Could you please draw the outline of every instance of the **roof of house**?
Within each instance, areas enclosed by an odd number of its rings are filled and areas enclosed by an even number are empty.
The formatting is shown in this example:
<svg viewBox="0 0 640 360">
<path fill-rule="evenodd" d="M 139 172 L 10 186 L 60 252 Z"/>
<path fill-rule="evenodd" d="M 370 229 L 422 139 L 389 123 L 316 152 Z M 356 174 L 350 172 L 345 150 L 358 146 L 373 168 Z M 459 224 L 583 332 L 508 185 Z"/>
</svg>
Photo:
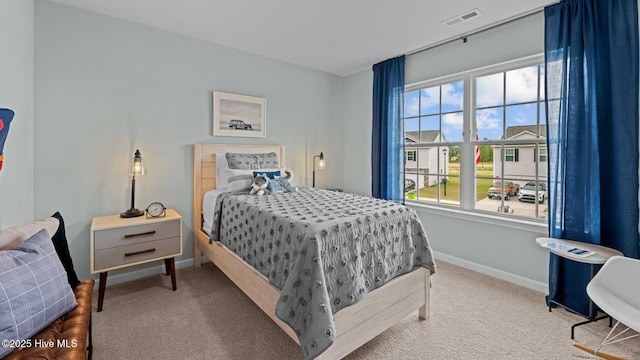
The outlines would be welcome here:
<svg viewBox="0 0 640 360">
<path fill-rule="evenodd" d="M 415 143 L 422 142 L 422 143 L 429 142 L 434 142 L 441 133 L 439 130 L 426 130 L 424 131 L 409 131 L 405 132 L 405 140 Z M 441 141 L 446 141 L 446 138 L 443 133 Z"/>
<path fill-rule="evenodd" d="M 525 125 L 521 126 L 511 126 L 506 128 L 506 139 L 510 139 L 524 132 L 529 132 L 535 135 L 537 132 L 537 125 Z M 540 137 L 546 137 L 546 125 L 542 124 L 540 126 Z"/>
</svg>

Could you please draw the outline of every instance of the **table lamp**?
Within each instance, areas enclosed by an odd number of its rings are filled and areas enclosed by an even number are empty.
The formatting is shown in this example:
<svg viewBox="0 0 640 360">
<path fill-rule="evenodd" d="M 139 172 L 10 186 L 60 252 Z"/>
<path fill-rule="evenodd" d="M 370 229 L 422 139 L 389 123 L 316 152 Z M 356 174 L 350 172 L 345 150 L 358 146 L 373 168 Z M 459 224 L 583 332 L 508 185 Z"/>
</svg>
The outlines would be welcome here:
<svg viewBox="0 0 640 360">
<path fill-rule="evenodd" d="M 133 160 L 131 173 L 132 177 L 131 207 L 127 211 L 120 214 L 120 218 L 129 218 L 136 217 L 144 215 L 144 211 L 139 210 L 135 208 L 134 204 L 135 194 L 135 179 L 136 175 L 140 176 L 146 174 L 146 167 L 142 158 L 139 150 L 136 150 Z"/>
<path fill-rule="evenodd" d="M 325 169 L 326 166 L 325 159 L 322 151 L 319 155 L 315 155 L 313 158 L 313 166 L 312 187 L 315 187 L 315 172 L 316 158 L 319 158 L 318 164 L 318 168 L 321 169 Z"/>
</svg>

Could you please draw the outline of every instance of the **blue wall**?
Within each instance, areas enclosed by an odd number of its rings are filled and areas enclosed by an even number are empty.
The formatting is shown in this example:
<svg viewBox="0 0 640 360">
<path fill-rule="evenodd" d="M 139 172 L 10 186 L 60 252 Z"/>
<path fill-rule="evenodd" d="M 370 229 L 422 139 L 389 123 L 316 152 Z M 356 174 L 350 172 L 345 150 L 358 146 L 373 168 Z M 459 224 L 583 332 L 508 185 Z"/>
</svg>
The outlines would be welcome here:
<svg viewBox="0 0 640 360">
<path fill-rule="evenodd" d="M 34 108 L 33 100 L 34 82 L 34 0 L 1 0 L 0 5 L 0 23 L 2 27 L 0 34 L 0 45 L 3 49 L 0 55 L 0 108 L 11 108 L 16 114 L 11 124 L 9 135 L 5 143 L 3 168 L 0 172 L 0 228 L 31 221 L 33 217 L 34 202 L 33 191 L 34 172 L 33 165 L 33 142 Z"/>
<path fill-rule="evenodd" d="M 89 275 L 89 231 L 92 217 L 118 213 L 129 208 L 130 180 L 127 174 L 129 161 L 136 149 L 140 149 L 148 167 L 148 175 L 139 178 L 136 185 L 136 206 L 144 209 L 151 201 L 159 201 L 183 214 L 183 259 L 190 259 L 193 253 L 192 204 L 193 142 L 276 144 L 287 146 L 287 165 L 295 172 L 297 184 L 310 183 L 312 154 L 325 151 L 328 166 L 316 180 L 322 187 L 342 187 L 342 138 L 341 132 L 343 112 L 343 82 L 342 78 L 146 26 L 46 1 L 38 0 L 35 9 L 35 99 L 34 192 L 35 198 L 34 217 L 39 218 L 60 210 L 65 218 L 73 258 L 81 277 Z M 221 137 L 212 137 L 212 94 L 214 90 L 267 98 L 267 135 L 266 139 Z"/>
</svg>

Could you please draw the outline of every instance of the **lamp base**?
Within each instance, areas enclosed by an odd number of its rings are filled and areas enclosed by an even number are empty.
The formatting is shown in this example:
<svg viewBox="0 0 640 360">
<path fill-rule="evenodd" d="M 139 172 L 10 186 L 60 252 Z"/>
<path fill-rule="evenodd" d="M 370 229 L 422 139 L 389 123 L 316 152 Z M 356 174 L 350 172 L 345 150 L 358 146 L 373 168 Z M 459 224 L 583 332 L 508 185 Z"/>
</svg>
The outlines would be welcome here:
<svg viewBox="0 0 640 360">
<path fill-rule="evenodd" d="M 132 209 L 129 209 L 125 212 L 121 213 L 120 216 L 122 218 L 129 218 L 138 217 L 143 215 L 146 213 L 143 211 L 141 211 L 135 208 L 130 208 Z"/>
</svg>

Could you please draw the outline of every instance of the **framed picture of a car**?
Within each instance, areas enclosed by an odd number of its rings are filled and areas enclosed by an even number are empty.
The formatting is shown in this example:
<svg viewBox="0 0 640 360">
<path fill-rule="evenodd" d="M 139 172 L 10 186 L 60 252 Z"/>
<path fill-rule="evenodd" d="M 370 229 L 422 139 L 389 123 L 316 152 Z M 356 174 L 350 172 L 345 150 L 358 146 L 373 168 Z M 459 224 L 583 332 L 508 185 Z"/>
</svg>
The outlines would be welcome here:
<svg viewBox="0 0 640 360">
<path fill-rule="evenodd" d="M 266 137 L 266 99 L 264 98 L 213 91 L 213 136 L 258 137 Z"/>
</svg>

